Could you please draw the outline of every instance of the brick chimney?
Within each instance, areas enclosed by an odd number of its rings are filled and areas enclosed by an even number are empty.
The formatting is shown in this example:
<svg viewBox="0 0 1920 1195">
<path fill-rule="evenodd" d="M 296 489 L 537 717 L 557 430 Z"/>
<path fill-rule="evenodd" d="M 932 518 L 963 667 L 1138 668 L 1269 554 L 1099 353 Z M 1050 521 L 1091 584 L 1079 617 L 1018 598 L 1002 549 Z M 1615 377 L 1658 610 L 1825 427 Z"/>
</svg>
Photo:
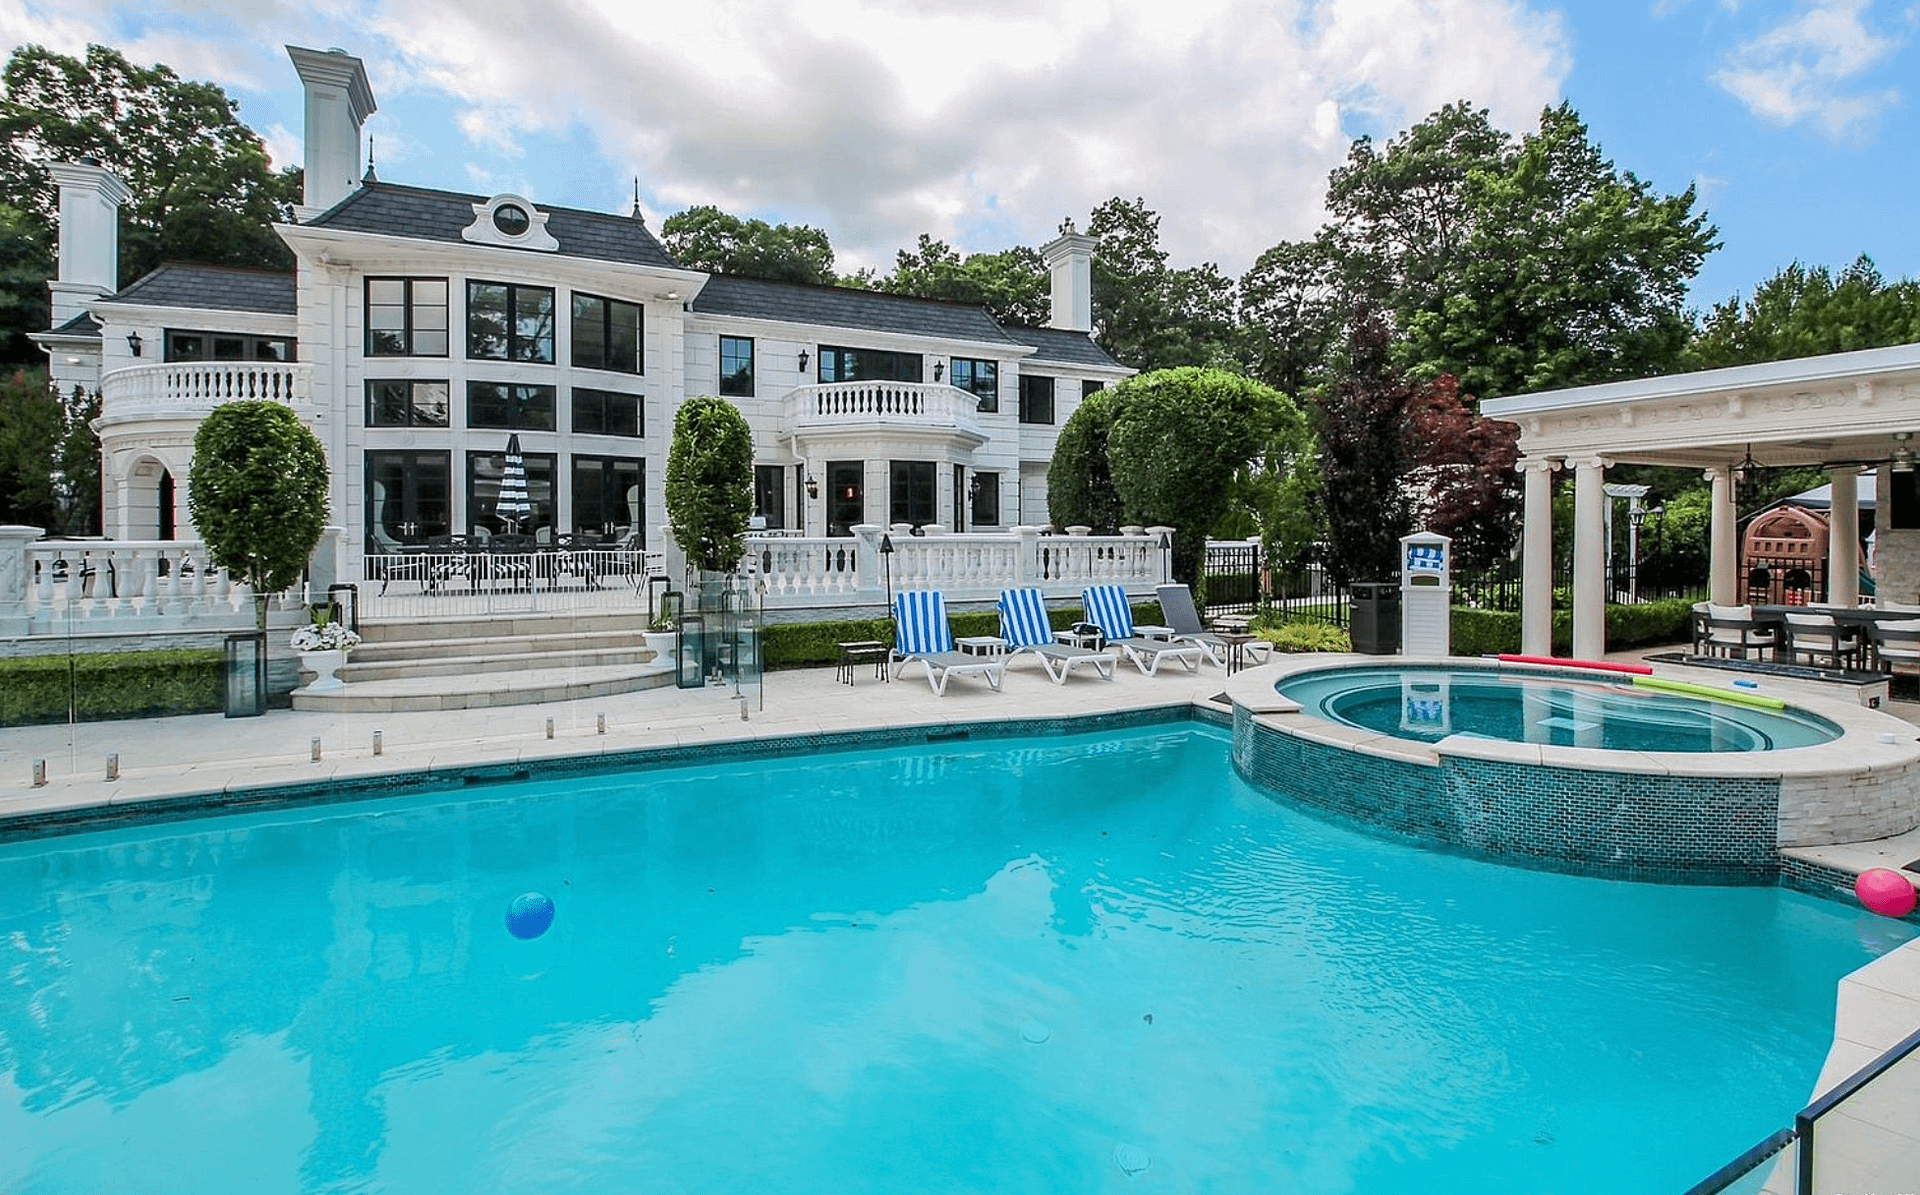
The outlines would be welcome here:
<svg viewBox="0 0 1920 1195">
<path fill-rule="evenodd" d="M 304 222 L 332 207 L 360 185 L 360 134 L 365 119 L 377 109 L 362 61 L 337 48 L 322 52 L 288 45 L 288 52 L 304 85 L 304 202 L 295 208 L 296 218 Z"/>
<path fill-rule="evenodd" d="M 131 191 L 120 178 L 91 158 L 82 158 L 78 163 L 51 163 L 48 169 L 58 189 L 58 262 L 56 278 L 48 283 L 51 299 L 51 326 L 56 328 L 85 310 L 89 303 L 118 290 L 118 218 L 121 205 L 131 197 Z"/>
<path fill-rule="evenodd" d="M 1091 307 L 1091 259 L 1096 243 L 1093 238 L 1076 232 L 1070 220 L 1063 223 L 1060 236 L 1039 250 L 1051 274 L 1051 316 L 1048 326 L 1071 331 L 1090 332 L 1092 328 Z"/>
</svg>

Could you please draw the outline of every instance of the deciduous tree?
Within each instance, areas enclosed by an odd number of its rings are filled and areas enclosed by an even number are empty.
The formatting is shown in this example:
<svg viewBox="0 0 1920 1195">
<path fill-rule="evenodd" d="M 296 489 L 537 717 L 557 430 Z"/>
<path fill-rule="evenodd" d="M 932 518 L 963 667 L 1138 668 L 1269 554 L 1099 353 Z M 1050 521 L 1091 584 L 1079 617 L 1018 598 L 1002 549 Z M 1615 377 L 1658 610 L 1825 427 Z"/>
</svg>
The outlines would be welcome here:
<svg viewBox="0 0 1920 1195">
<path fill-rule="evenodd" d="M 266 598 L 299 582 L 326 523 L 329 477 L 324 450 L 319 440 L 287 406 L 270 401 L 246 400 L 220 404 L 202 420 L 195 435 L 188 496 L 190 513 L 213 563 L 249 585 L 256 595 L 258 628 L 265 632 Z"/>
<path fill-rule="evenodd" d="M 1094 208 L 1087 232 L 1096 242 L 1092 267 L 1094 337 L 1118 361 L 1145 371 L 1182 366 L 1224 366 L 1233 362 L 1236 337 L 1234 285 L 1213 262 L 1181 269 L 1171 268 L 1159 238 L 1159 217 L 1139 198 L 1129 201 L 1115 196 Z"/>
<path fill-rule="evenodd" d="M 763 220 L 739 218 L 710 205 L 700 205 L 669 216 L 662 224 L 662 242 L 672 256 L 683 265 L 694 269 L 789 282 L 833 284 L 834 255 L 827 233 L 808 225 L 770 224 Z"/>
<path fill-rule="evenodd" d="M 666 466 L 665 500 L 674 538 L 693 568 L 724 574 L 736 568 L 745 552 L 745 537 L 752 511 L 753 448 L 750 426 L 737 408 L 720 397 L 693 397 L 682 404 L 676 416 Z"/>
<path fill-rule="evenodd" d="M 1116 390 L 1106 389 L 1087 395 L 1062 427 L 1048 470 L 1048 505 L 1050 518 L 1055 527 L 1088 526 L 1100 534 L 1114 534 L 1123 522 L 1120 497 L 1114 486 L 1108 459 L 1108 441 L 1117 407 Z"/>
<path fill-rule="evenodd" d="M 1825 267 L 1792 263 L 1758 286 L 1744 303 L 1738 296 L 1717 305 L 1704 317 L 1681 362 L 1688 369 L 1713 368 L 1888 346 L 1920 340 L 1920 283 L 1910 279 L 1888 284 L 1870 258 L 1863 255 L 1835 275 Z"/>
<path fill-rule="evenodd" d="M 1020 245 L 1000 252 L 961 255 L 944 242 L 921 233 L 914 249 L 898 251 L 894 271 L 875 282 L 878 290 L 980 305 L 1002 323 L 1044 325 L 1050 317 L 1050 276 L 1037 250 Z"/>
</svg>

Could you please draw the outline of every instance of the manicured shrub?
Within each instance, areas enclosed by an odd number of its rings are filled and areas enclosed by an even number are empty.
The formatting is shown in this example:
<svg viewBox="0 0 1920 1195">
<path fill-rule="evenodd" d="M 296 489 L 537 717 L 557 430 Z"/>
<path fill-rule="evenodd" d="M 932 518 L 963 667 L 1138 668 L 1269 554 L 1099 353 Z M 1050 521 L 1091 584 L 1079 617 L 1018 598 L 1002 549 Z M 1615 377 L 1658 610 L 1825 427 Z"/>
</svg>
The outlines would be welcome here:
<svg viewBox="0 0 1920 1195">
<path fill-rule="evenodd" d="M 1277 651 L 1292 653 L 1330 652 L 1341 653 L 1353 651 L 1349 634 L 1341 628 L 1318 621 L 1297 621 L 1255 631 L 1264 639 L 1273 644 Z"/>
<path fill-rule="evenodd" d="M 88 721 L 212 712 L 222 709 L 222 652 L 208 649 L 174 649 L 170 650 L 30 657 L 0 660 L 0 725 L 40 724 L 66 721 L 71 703 L 74 718 Z"/>
</svg>

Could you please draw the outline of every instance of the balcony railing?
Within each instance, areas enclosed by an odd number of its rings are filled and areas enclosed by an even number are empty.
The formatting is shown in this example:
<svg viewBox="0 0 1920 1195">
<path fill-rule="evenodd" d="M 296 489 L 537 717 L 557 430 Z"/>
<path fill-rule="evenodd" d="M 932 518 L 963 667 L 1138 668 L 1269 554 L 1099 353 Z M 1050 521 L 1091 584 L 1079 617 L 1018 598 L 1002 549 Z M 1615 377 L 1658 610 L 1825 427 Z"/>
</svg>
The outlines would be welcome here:
<svg viewBox="0 0 1920 1195">
<path fill-rule="evenodd" d="M 945 431 L 983 443 L 987 438 L 977 417 L 977 396 L 944 384 L 917 382 L 867 381 L 808 385 L 794 389 L 787 398 L 788 433 L 851 428 L 888 428 Z"/>
<path fill-rule="evenodd" d="M 303 363 L 217 361 L 160 363 L 134 366 L 106 373 L 101 382 L 102 419 L 172 415 L 201 416 L 223 403 L 247 399 L 268 400 L 299 408 L 311 404 L 311 364 Z"/>
</svg>

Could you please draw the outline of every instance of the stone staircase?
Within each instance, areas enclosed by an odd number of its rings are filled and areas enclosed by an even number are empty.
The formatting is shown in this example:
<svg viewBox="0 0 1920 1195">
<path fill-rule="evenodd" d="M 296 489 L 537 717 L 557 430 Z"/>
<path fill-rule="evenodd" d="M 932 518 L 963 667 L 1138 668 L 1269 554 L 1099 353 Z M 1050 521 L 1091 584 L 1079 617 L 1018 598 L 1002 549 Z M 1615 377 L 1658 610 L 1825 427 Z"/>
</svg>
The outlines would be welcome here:
<svg viewBox="0 0 1920 1195">
<path fill-rule="evenodd" d="M 660 658 L 643 643 L 642 619 L 631 611 L 602 614 L 530 615 L 459 621 L 362 623 L 362 641 L 337 673 L 345 687 L 319 692 L 297 687 L 292 697 L 294 709 L 347 712 L 463 709 L 553 702 L 608 695 L 674 684 L 671 662 Z"/>
</svg>

